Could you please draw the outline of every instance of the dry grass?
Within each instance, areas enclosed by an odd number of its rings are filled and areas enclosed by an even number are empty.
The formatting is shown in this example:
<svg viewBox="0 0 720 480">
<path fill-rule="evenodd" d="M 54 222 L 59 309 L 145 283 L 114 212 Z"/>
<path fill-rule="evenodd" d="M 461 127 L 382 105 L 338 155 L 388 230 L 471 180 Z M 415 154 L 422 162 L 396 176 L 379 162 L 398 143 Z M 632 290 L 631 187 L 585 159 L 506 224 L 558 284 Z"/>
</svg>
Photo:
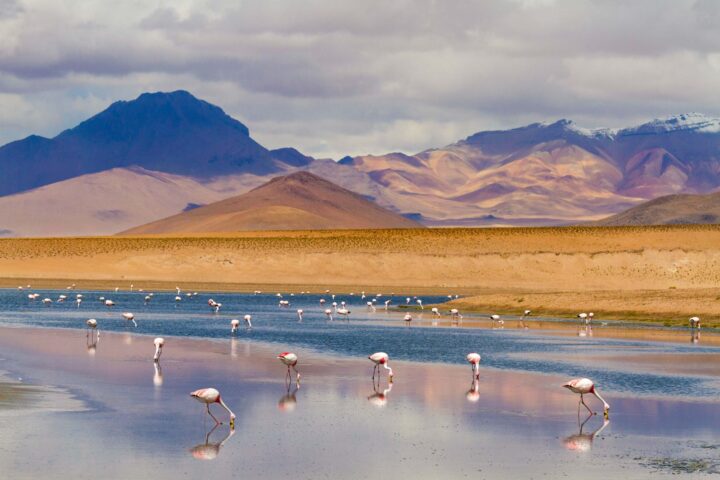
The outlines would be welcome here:
<svg viewBox="0 0 720 480">
<path fill-rule="evenodd" d="M 27 239 L 0 239 L 0 277 L 4 277 L 3 285 L 15 286 L 29 279 L 64 286 L 69 282 L 113 286 L 123 281 L 144 285 L 148 288 L 174 288 L 175 284 L 194 290 L 296 290 L 332 288 L 336 291 L 402 291 L 471 294 L 481 294 L 480 298 L 464 299 L 463 308 L 541 309 L 570 313 L 584 309 L 650 317 L 695 314 L 719 316 L 717 295 L 713 292 L 720 284 L 720 226 L 664 226 L 656 227 L 581 227 L 553 228 L 294 231 L 204 235 Z"/>
</svg>

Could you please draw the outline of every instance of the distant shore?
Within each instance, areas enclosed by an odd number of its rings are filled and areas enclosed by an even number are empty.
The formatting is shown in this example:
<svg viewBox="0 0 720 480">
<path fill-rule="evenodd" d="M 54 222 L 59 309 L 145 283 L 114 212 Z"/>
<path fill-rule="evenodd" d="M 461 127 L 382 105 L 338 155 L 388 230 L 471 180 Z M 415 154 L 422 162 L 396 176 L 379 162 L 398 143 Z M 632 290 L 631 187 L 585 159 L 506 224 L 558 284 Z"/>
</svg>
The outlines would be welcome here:
<svg viewBox="0 0 720 480">
<path fill-rule="evenodd" d="M 343 230 L 327 231 L 256 232 L 209 235 L 0 239 L 0 287 L 14 288 L 29 284 L 36 288 L 65 288 L 73 283 L 83 289 L 141 288 L 151 290 L 218 291 L 248 292 L 261 291 L 361 293 L 403 293 L 417 295 L 461 295 L 456 307 L 467 311 L 515 313 L 528 309 L 545 314 L 573 317 L 580 311 L 592 311 L 600 318 L 651 321 L 661 324 L 685 325 L 689 316 L 700 315 L 705 325 L 720 325 L 720 225 L 701 226 L 520 228 L 502 229 Z"/>
</svg>

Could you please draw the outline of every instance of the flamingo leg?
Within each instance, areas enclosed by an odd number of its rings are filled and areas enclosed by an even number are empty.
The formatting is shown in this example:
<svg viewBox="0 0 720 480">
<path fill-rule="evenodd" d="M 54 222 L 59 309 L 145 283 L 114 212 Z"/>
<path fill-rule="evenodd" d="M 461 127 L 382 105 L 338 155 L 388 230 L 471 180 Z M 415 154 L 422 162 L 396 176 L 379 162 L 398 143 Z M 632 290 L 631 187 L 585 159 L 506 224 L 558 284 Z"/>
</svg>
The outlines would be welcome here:
<svg viewBox="0 0 720 480">
<path fill-rule="evenodd" d="M 594 414 L 594 412 L 588 407 L 584 401 L 584 397 L 582 393 L 581 396 L 580 403 L 587 409 L 590 414 Z"/>
<path fill-rule="evenodd" d="M 376 370 L 380 369 L 379 368 L 379 365 L 376 364 L 373 369 L 373 371 L 372 378 L 374 382 Z"/>
<path fill-rule="evenodd" d="M 216 423 L 216 425 L 218 425 L 222 423 L 214 416 L 210 410 L 209 405 L 210 404 L 206 404 L 207 413 L 211 416 Z"/>
<path fill-rule="evenodd" d="M 300 377 L 300 375 L 298 371 L 294 365 L 292 367 L 294 371 L 296 374 L 296 380 L 299 381 Z"/>
</svg>

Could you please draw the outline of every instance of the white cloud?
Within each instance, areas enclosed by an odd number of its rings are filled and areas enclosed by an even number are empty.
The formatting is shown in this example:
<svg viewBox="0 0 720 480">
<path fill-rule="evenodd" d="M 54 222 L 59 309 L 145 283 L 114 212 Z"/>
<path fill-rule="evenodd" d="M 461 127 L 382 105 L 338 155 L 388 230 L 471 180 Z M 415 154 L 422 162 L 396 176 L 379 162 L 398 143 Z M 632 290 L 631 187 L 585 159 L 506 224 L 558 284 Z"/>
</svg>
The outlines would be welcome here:
<svg viewBox="0 0 720 480">
<path fill-rule="evenodd" d="M 568 116 L 588 126 L 620 126 L 653 116 L 692 110 L 720 116 L 720 100 L 714 93 L 719 82 L 720 8 L 714 0 L 638 0 L 633 2 L 574 0 L 455 1 L 417 0 L 355 2 L 350 0 L 264 1 L 201 0 L 108 2 L 102 1 L 0 0 L 0 122 L 0 143 L 33 133 L 54 135 L 115 100 L 132 98 L 144 91 L 185 89 L 224 108 L 249 126 L 255 137 L 269 147 L 292 145 L 310 154 L 335 156 L 397 150 L 414 151 L 449 143 L 481 129 L 514 126 L 532 121 Z"/>
</svg>

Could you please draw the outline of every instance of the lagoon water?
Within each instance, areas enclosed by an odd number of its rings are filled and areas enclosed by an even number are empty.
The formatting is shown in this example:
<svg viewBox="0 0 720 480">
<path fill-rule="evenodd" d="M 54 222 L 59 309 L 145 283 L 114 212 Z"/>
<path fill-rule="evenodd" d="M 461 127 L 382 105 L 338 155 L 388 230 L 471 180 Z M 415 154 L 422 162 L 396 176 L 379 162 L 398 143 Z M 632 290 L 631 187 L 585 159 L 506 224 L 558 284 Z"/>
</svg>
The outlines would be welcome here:
<svg viewBox="0 0 720 480">
<path fill-rule="evenodd" d="M 691 343 L 689 331 L 671 332 L 684 342 L 607 338 L 602 331 L 616 327 L 596 325 L 594 337 L 578 337 L 576 323 L 561 323 L 550 329 L 520 329 L 509 319 L 504 329 L 478 328 L 467 315 L 463 327 L 434 326 L 431 313 L 412 310 L 415 320 L 407 327 L 400 312 L 368 312 L 363 299 L 342 296 L 352 311 L 349 321 L 327 321 L 317 295 L 288 297 L 292 306 L 281 310 L 274 295 L 202 294 L 174 303 L 175 294 L 159 293 L 145 306 L 144 293 L 40 291 L 41 297 L 86 295 L 79 310 L 71 300 L 47 306 L 27 300 L 27 291 L 1 290 L 0 369 L 6 373 L 0 384 L 0 478 L 19 478 L 293 478 L 555 478 L 566 475 L 587 478 L 646 478 L 651 475 L 701 477 L 720 472 L 720 407 L 717 374 L 688 366 L 717 362 L 715 342 Z M 576 396 L 559 386 L 567 377 L 582 374 L 596 380 L 611 405 L 610 420 L 578 413 Z M 234 432 L 226 424 L 215 428 L 201 405 L 187 395 L 191 390 L 215 385 L 238 417 Z M 365 356 L 379 349 L 390 353 L 396 382 L 371 380 L 372 366 Z M 274 355 L 287 349 L 300 355 L 301 384 L 285 381 L 285 371 Z M 463 355 L 472 350 L 484 355 L 480 380 L 474 384 Z M 254 327 L 231 337 L 229 321 L 252 313 Z M 166 336 L 166 347 L 158 367 L 152 363 L 152 336 Z M 85 336 L 84 321 L 96 317 L 102 334 L 97 342 Z M 623 359 L 671 359 L 671 367 L 656 367 Z M 206 302 L 209 296 L 224 305 L 219 314 L 212 313 Z M 137 329 L 120 317 L 125 310 L 136 314 Z M 102 295 L 117 302 L 110 310 L 96 299 Z M 297 308 L 304 309 L 304 322 L 297 323 Z M 422 297 L 427 305 L 445 298 Z"/>
<path fill-rule="evenodd" d="M 384 296 L 377 299 L 377 312 L 371 312 L 366 305 L 373 295 L 361 300 L 360 295 L 336 295 L 335 302 L 345 301 L 351 312 L 348 321 L 336 314 L 332 323 L 323 312 L 333 301 L 330 295 L 286 295 L 282 298 L 291 302 L 289 307 L 279 307 L 277 294 L 253 294 L 204 293 L 175 302 L 175 293 L 157 293 L 146 304 L 144 292 L 121 292 L 39 291 L 39 300 L 27 300 L 27 291 L 0 289 L 0 324 L 64 328 L 84 328 L 87 318 L 96 318 L 101 331 L 131 332 L 140 334 L 218 339 L 230 339 L 230 319 L 240 318 L 241 327 L 235 338 L 277 344 L 283 348 L 306 348 L 322 353 L 362 358 L 375 351 L 386 351 L 395 359 L 428 362 L 465 364 L 464 354 L 473 351 L 482 353 L 482 367 L 589 377 L 605 389 L 636 395 L 664 395 L 694 398 L 720 398 L 720 381 L 701 375 L 676 374 L 659 368 L 655 371 L 637 371 L 632 365 L 593 363 L 592 357 L 635 354 L 642 355 L 720 353 L 720 348 L 701 344 L 636 340 L 621 340 L 597 336 L 548 335 L 546 330 L 518 329 L 514 320 L 503 329 L 481 328 L 432 328 L 435 318 L 429 309 L 420 310 L 412 296 L 410 304 L 406 304 L 406 295 Z M 424 305 L 437 304 L 448 300 L 443 296 L 423 296 Z M 392 299 L 391 306 L 403 306 L 402 312 L 384 311 L 384 300 Z M 135 313 L 137 328 L 120 316 L 127 311 Z M 209 297 L 223 305 L 217 315 L 207 304 Z M 245 329 L 242 318 L 245 313 L 252 314 L 253 329 Z M 573 321 L 556 333 L 574 333 L 579 329 Z M 115 307 L 107 308 L 99 300 L 101 296 L 116 302 Z M 78 292 L 85 296 L 79 309 L 73 299 Z M 407 310 L 414 319 L 408 327 L 402 319 Z M 603 328 L 596 320 L 593 331 L 600 334 Z M 303 309 L 303 323 L 298 322 L 297 309 Z M 69 298 L 63 303 L 55 303 L 60 294 Z M 466 314 L 463 325 L 469 325 L 474 319 Z M 587 357 L 586 361 L 576 363 L 576 355 Z M 47 297 L 55 302 L 46 305 L 40 301 Z M 680 338 L 690 339 L 690 333 L 678 333 Z M 319 304 L 320 298 L 327 299 L 324 307 Z"/>
</svg>

